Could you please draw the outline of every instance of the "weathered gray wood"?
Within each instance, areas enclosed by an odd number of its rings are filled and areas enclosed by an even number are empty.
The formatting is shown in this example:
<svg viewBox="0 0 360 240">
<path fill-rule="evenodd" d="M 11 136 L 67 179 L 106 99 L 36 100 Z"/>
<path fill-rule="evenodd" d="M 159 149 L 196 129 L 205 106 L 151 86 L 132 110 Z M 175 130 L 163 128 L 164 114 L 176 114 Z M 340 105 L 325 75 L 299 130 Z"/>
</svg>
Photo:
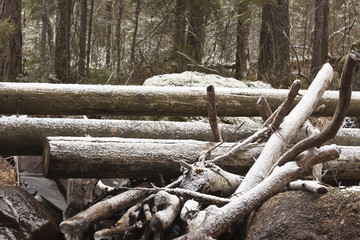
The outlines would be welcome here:
<svg viewBox="0 0 360 240">
<path fill-rule="evenodd" d="M 207 96 L 206 92 L 206 88 L 180 87 L 118 86 L 62 84 L 20 83 L 0 83 L 0 102 L 5 103 L 0 105 L 0 114 L 25 114 L 48 115 L 119 115 L 164 116 L 168 115 L 193 116 L 207 116 L 206 101 Z M 287 96 L 288 90 L 262 89 L 248 89 L 216 88 L 218 116 L 258 116 L 256 104 L 260 96 L 264 96 L 273 110 L 277 108 Z M 324 94 L 320 104 L 326 104 L 326 108 L 317 114 L 324 116 L 331 116 L 335 109 L 337 103 L 338 95 L 338 91 L 329 91 Z M 360 92 L 354 92 L 352 102 L 348 112 L 348 116 L 360 116 Z M 299 91 L 303 95 L 305 91 Z"/>
<path fill-rule="evenodd" d="M 60 177 L 64 178 L 71 177 L 96 178 L 135 177 L 154 177 L 161 173 L 167 177 L 173 177 L 179 175 L 180 166 L 179 161 L 181 160 L 191 163 L 195 162 L 202 151 L 207 150 L 217 143 L 189 140 L 165 140 L 143 139 L 107 138 L 98 138 L 56 137 L 49 137 L 45 143 L 43 159 L 43 170 L 45 176 L 53 178 Z M 341 151 L 340 158 L 325 164 L 324 169 L 332 170 L 336 171 L 336 178 L 339 180 L 360 180 L 360 147 L 340 146 Z M 259 146 L 236 154 L 228 159 L 218 162 L 218 165 L 227 171 L 238 174 L 245 174 L 254 162 L 253 157 L 256 158 L 262 152 L 263 146 Z M 224 143 L 213 151 L 211 155 L 213 157 L 219 156 L 230 149 L 233 143 Z M 329 172 L 329 178 L 333 179 L 332 173 Z"/>
<path fill-rule="evenodd" d="M 10 118 L 0 118 L 0 155 L 41 155 L 43 151 L 43 144 L 46 137 L 51 136 L 72 136 L 111 137 L 134 138 L 167 139 L 190 139 L 204 141 L 213 141 L 213 136 L 209 124 L 198 122 L 178 122 L 156 121 L 140 121 L 118 120 L 77 119 L 51 118 L 18 118 L 12 117 Z M 236 125 L 220 124 L 221 135 L 229 142 L 237 141 L 245 138 L 255 133 L 258 129 L 252 129 L 245 123 L 241 128 L 234 133 L 237 127 Z M 331 142 L 339 145 L 360 146 L 360 129 L 340 129 L 336 137 Z M 299 131 L 297 141 L 308 136 Z"/>
<path fill-rule="evenodd" d="M 44 141 L 47 136 L 72 136 L 113 137 L 138 138 L 173 139 L 190 139 L 206 141 L 213 141 L 213 136 L 209 124 L 197 122 L 178 122 L 156 121 L 140 121 L 118 120 L 71 119 L 55 118 L 18 118 L 13 117 L 9 118 L 0 118 L 0 155 L 41 155 Z M 250 129 L 246 122 L 240 129 L 233 133 L 238 126 L 234 125 L 220 124 L 219 126 L 222 136 L 227 137 L 227 141 L 236 141 L 247 137 L 254 133 L 255 129 Z"/>
</svg>

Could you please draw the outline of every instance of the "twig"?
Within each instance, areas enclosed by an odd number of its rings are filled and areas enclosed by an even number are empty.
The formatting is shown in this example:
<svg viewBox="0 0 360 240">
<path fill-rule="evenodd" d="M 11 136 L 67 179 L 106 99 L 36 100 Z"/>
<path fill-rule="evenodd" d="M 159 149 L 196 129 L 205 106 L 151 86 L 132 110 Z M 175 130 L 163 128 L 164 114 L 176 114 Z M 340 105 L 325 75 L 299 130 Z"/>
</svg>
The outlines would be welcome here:
<svg viewBox="0 0 360 240">
<path fill-rule="evenodd" d="M 215 86 L 211 85 L 207 87 L 207 105 L 209 121 L 214 138 L 214 141 L 217 142 L 222 142 L 222 140 L 220 132 L 218 127 L 217 118 L 216 103 L 215 96 L 215 92 L 214 87 Z"/>
<path fill-rule="evenodd" d="M 219 75 L 221 75 L 217 70 L 206 67 L 202 65 L 200 65 L 197 63 L 195 61 L 185 54 L 181 52 L 177 51 L 177 53 L 183 56 L 194 64 L 192 65 L 194 66 L 205 69 L 206 70 L 213 72 Z"/>
</svg>

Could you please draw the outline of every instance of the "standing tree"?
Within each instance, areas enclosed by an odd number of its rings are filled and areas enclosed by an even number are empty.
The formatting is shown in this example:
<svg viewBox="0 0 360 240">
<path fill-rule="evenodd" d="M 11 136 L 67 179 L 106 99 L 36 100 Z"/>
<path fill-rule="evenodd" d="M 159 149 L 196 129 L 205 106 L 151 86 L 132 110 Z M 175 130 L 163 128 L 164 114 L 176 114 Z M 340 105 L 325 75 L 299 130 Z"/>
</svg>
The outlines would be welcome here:
<svg viewBox="0 0 360 240">
<path fill-rule="evenodd" d="M 16 81 L 17 76 L 21 73 L 22 69 L 22 37 L 21 18 L 21 14 L 22 0 L 0 0 L 0 81 Z"/>
<path fill-rule="evenodd" d="M 137 37 L 138 28 L 139 24 L 139 20 L 140 10 L 141 2 L 140 0 L 136 0 L 135 13 L 134 12 L 135 16 L 134 23 L 134 28 L 132 36 L 131 44 L 130 55 L 130 60 L 131 64 L 134 64 L 135 60 L 136 43 Z"/>
<path fill-rule="evenodd" d="M 203 56 L 203 51 L 205 36 L 205 26 L 209 12 L 209 7 L 208 9 L 209 2 L 202 0 L 187 0 L 188 8 L 188 29 L 186 41 L 186 47 L 187 49 L 186 54 L 196 62 L 201 64 Z"/>
<path fill-rule="evenodd" d="M 111 62 L 111 49 L 112 31 L 112 0 L 108 0 L 106 3 L 106 25 L 107 31 L 106 36 L 107 34 L 106 43 L 106 66 L 109 67 Z"/>
<path fill-rule="evenodd" d="M 56 76 L 61 82 L 66 83 L 71 83 L 70 72 L 70 62 L 71 58 L 70 51 L 70 43 L 71 19 L 72 11 L 73 7 L 72 0 L 58 0 L 57 5 L 58 3 L 58 20 L 56 28 L 56 32 L 55 55 L 55 70 Z"/>
<path fill-rule="evenodd" d="M 176 72 L 181 72 L 186 70 L 186 66 L 182 60 L 181 56 L 176 52 L 183 52 L 184 50 L 185 41 L 186 37 L 185 32 L 186 34 L 186 4 L 185 0 L 176 0 L 176 4 L 174 14 L 174 22 L 175 28 L 174 26 L 173 41 L 173 56 L 175 60 L 176 64 Z"/>
<path fill-rule="evenodd" d="M 262 18 L 260 38 L 260 44 L 258 64 L 258 79 L 262 80 L 271 84 L 274 88 L 287 87 L 289 83 L 288 79 L 290 72 L 290 63 L 289 40 L 290 31 L 289 14 L 289 4 L 288 0 L 277 0 L 275 1 L 267 1 L 262 8 Z"/>
<path fill-rule="evenodd" d="M 123 11 L 125 0 L 118 0 L 117 2 L 116 0 L 117 12 L 116 31 L 116 58 L 117 80 L 117 84 L 124 84 L 124 83 L 121 79 L 121 42 L 122 18 Z"/>
<path fill-rule="evenodd" d="M 329 10 L 329 0 L 315 0 L 315 19 L 314 34 L 314 38 L 312 52 L 311 75 L 313 79 L 321 67 L 323 63 L 327 62 L 328 54 L 328 32 Z"/>
<path fill-rule="evenodd" d="M 78 72 L 79 80 L 81 80 L 84 78 L 85 74 L 86 54 L 86 42 L 87 14 L 87 0 L 81 0 L 80 5 L 81 3 L 80 23 L 80 27 L 79 46 L 79 55 Z"/>
<path fill-rule="evenodd" d="M 235 78 L 240 80 L 244 78 L 246 67 L 246 61 L 248 60 L 247 53 L 247 49 L 250 26 L 249 24 L 250 18 L 250 6 L 249 8 L 250 1 L 248 0 L 240 0 L 238 4 L 238 14 L 237 23 L 236 54 L 236 55 Z"/>
</svg>

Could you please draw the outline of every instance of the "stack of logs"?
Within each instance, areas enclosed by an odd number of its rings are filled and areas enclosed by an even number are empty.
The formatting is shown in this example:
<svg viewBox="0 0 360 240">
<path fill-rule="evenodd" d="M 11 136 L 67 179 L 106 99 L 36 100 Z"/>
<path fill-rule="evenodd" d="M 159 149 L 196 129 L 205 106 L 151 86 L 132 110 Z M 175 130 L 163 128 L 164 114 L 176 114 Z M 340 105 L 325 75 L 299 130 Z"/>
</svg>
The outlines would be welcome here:
<svg viewBox="0 0 360 240">
<path fill-rule="evenodd" d="M 183 88 L 169 91 L 168 102 L 159 103 L 158 88 L 143 89 L 135 87 L 104 88 L 56 85 L 56 87 L 38 84 L 28 86 L 6 83 L 0 85 L 0 99 L 10 103 L 1 107 L 1 113 L 36 114 L 86 114 L 181 115 L 208 115 L 212 131 L 206 130 L 205 124 L 108 120 L 30 119 L 26 118 L 1 120 L 0 125 L 3 133 L 0 142 L 6 146 L 1 154 L 38 154 L 43 150 L 43 169 L 45 177 L 56 178 L 129 178 L 144 179 L 136 188 L 122 187 L 110 189 L 99 182 L 98 187 L 110 192 L 86 209 L 64 220 L 60 226 L 61 230 L 69 239 L 83 237 L 95 230 L 94 239 L 110 239 L 114 237 L 133 239 L 216 239 L 235 223 L 242 220 L 254 209 L 286 186 L 293 188 L 302 188 L 319 193 L 326 193 L 326 188 L 322 183 L 322 169 L 337 169 L 337 178 L 358 180 L 359 152 L 355 146 L 323 145 L 331 140 L 341 144 L 348 140 L 350 134 L 354 145 L 359 141 L 353 131 L 339 130 L 345 116 L 358 114 L 356 103 L 351 102 L 351 84 L 360 61 L 359 44 L 354 44 L 346 61 L 341 78 L 339 96 L 329 92 L 322 98 L 326 88 L 332 79 L 332 68 L 328 63 L 323 66 L 307 91 L 299 91 L 301 82 L 295 81 L 289 91 L 280 91 L 284 101 L 273 100 L 266 92 L 246 90 L 240 94 L 234 89 L 217 91 L 216 102 L 214 87 L 208 86 L 206 93 L 194 94 L 195 89 Z M 259 113 L 265 122 L 260 129 L 243 129 L 239 126 L 217 126 L 217 115 L 255 115 Z M 329 124 L 321 131 L 312 126 L 308 119 L 315 112 L 322 115 L 334 114 Z M 315 181 L 294 181 L 313 167 Z M 23 139 L 25 128 L 35 140 Z M 58 100 L 66 104 L 63 109 L 55 108 Z M 248 110 L 245 106 L 258 109 L 256 114 Z M 325 108 L 317 111 L 318 104 L 326 104 Z M 119 213 L 123 214 L 117 222 L 112 221 Z M 93 102 L 87 94 L 94 95 L 98 100 Z M 94 186 L 97 181 L 90 179 L 88 183 Z M 39 143 L 46 138 L 43 149 Z M 253 100 L 261 95 L 255 106 Z M 190 138 L 193 140 L 177 140 L 182 138 Z M 40 105 L 44 100 L 44 109 Z M 90 136 L 77 137 L 85 134 Z M 130 136 L 135 138 L 122 138 Z M 246 173 L 245 177 L 239 176 Z"/>
</svg>

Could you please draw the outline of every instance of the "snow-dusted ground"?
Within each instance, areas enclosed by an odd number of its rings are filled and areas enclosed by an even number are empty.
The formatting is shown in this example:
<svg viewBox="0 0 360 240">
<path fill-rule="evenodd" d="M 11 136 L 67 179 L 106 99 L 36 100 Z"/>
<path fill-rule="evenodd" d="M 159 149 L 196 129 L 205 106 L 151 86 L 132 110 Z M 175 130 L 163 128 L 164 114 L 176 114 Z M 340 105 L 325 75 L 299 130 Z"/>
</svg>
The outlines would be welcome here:
<svg viewBox="0 0 360 240">
<path fill-rule="evenodd" d="M 247 81 L 245 82 L 232 78 L 223 77 L 215 74 L 208 74 L 197 72 L 185 71 L 187 72 L 179 73 L 167 74 L 154 76 L 146 80 L 143 85 L 146 86 L 159 86 L 166 87 L 164 86 L 183 87 L 206 87 L 212 84 L 215 88 L 215 93 L 217 87 L 234 88 L 263 88 L 270 89 L 272 85 L 257 81 L 253 82 Z M 240 124 L 245 122 L 246 127 L 256 128 L 261 126 L 262 122 L 261 118 L 255 117 L 250 118 L 246 117 L 222 117 L 220 118 L 224 123 L 236 124 Z"/>
<path fill-rule="evenodd" d="M 177 86 L 200 87 L 206 87 L 212 85 L 215 87 L 242 88 L 267 88 L 267 89 L 271 88 L 271 85 L 259 81 L 251 82 L 243 82 L 233 78 L 228 78 L 224 77 L 214 74 L 206 74 L 198 72 L 192 72 L 188 71 L 181 73 L 167 74 L 154 76 L 144 81 L 144 86 Z"/>
</svg>

